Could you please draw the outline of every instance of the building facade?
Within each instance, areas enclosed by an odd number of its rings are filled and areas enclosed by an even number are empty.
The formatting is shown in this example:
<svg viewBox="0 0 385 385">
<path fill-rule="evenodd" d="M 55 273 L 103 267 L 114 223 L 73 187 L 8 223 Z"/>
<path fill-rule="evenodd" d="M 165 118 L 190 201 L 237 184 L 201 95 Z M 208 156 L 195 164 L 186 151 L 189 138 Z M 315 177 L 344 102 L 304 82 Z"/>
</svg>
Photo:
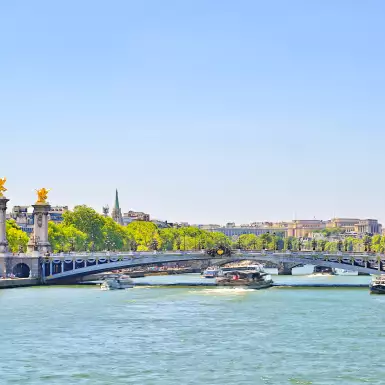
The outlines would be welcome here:
<svg viewBox="0 0 385 385">
<path fill-rule="evenodd" d="M 363 220 L 359 220 L 359 221 L 355 226 L 355 231 L 359 234 L 367 234 L 371 235 L 376 234 L 381 234 L 382 232 L 382 225 L 378 223 L 378 220 L 372 219 L 365 219 Z"/>
<path fill-rule="evenodd" d="M 25 232 L 29 234 L 33 232 L 34 225 L 33 208 L 30 206 L 14 206 L 10 214 L 9 213 L 9 218 L 15 220 L 16 224 Z M 68 206 L 52 206 L 48 214 L 48 221 L 51 221 L 59 225 L 63 220 L 63 214 L 68 210 Z"/>
<path fill-rule="evenodd" d="M 150 215 L 143 212 L 136 212 L 131 210 L 126 213 L 123 214 L 123 224 L 126 225 L 134 221 L 150 221 Z"/>
<path fill-rule="evenodd" d="M 257 236 L 268 233 L 275 234 L 285 237 L 287 236 L 288 224 L 284 222 L 279 223 L 263 222 L 261 223 L 255 223 L 247 225 L 240 225 L 238 226 L 233 223 L 227 223 L 226 226 L 212 227 L 210 228 L 206 227 L 205 229 L 209 231 L 216 232 L 220 232 L 227 236 L 231 238 L 246 234 L 253 234 Z M 201 228 L 205 228 L 202 225 Z"/>
<path fill-rule="evenodd" d="M 368 219 L 346 218 L 333 218 L 328 222 L 327 227 L 335 228 L 339 228 L 343 229 L 347 233 L 354 233 L 358 235 L 369 234 L 382 234 L 382 225 L 378 223 L 378 220 L 374 219 Z"/>
<path fill-rule="evenodd" d="M 326 227 L 326 222 L 321 220 L 295 220 L 289 223 L 288 228 L 287 236 L 299 238 L 307 238 L 313 231 L 325 229 Z"/>
</svg>

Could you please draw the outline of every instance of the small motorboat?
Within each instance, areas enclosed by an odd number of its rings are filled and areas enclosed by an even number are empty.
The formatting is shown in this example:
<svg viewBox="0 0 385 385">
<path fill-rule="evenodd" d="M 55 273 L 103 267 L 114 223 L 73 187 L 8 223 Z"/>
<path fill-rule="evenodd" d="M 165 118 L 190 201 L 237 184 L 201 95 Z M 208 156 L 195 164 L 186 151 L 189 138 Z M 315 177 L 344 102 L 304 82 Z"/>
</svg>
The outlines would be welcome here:
<svg viewBox="0 0 385 385">
<path fill-rule="evenodd" d="M 273 282 L 270 275 L 262 271 L 248 270 L 233 270 L 233 271 L 224 272 L 223 276 L 217 278 L 216 282 L 218 286 L 235 287 L 241 287 L 253 289 L 262 289 L 271 287 L 273 284 Z"/>
<path fill-rule="evenodd" d="M 110 277 L 104 280 L 104 281 L 101 285 L 101 290 L 122 290 L 135 287 L 134 286 L 134 282 L 130 277 L 126 276 L 120 276 L 116 277 Z"/>
<path fill-rule="evenodd" d="M 342 276 L 358 276 L 358 271 L 342 269 L 338 268 L 335 268 L 334 271 L 335 275 Z"/>
<path fill-rule="evenodd" d="M 385 275 L 382 275 L 378 276 L 374 276 L 370 285 L 369 286 L 371 295 L 372 294 L 385 294 Z"/>
<path fill-rule="evenodd" d="M 222 275 L 222 271 L 220 268 L 214 267 L 209 267 L 205 270 L 204 270 L 202 274 L 204 278 L 215 278 L 221 275 Z"/>
</svg>

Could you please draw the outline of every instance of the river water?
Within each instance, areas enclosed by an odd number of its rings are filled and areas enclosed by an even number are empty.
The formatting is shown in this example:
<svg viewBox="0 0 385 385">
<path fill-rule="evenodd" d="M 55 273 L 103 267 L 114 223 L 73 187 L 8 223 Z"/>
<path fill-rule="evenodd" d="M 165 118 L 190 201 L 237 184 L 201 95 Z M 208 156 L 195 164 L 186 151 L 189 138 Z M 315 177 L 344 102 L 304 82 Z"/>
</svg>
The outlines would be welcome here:
<svg viewBox="0 0 385 385">
<path fill-rule="evenodd" d="M 385 296 L 370 296 L 368 289 L 274 288 L 259 291 L 219 288 L 180 288 L 140 287 L 123 291 L 102 291 L 93 287 L 35 287 L 34 288 L 0 290 L 0 384 L 144 384 L 148 385 L 193 384 L 272 384 L 276 385 L 289 384 L 385 384 Z M 275 281 L 296 282 L 313 280 L 353 282 L 368 282 L 370 277 L 275 277 Z M 146 281 L 196 281 L 202 278 L 190 276 L 146 277 Z"/>
</svg>

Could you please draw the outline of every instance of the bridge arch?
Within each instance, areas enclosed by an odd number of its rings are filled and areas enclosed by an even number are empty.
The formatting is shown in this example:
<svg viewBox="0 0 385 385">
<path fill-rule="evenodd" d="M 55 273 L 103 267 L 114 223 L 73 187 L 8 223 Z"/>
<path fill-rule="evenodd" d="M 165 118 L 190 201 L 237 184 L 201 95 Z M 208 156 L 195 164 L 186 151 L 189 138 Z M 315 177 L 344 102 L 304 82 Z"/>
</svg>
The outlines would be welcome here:
<svg viewBox="0 0 385 385">
<path fill-rule="evenodd" d="M 21 278 L 28 278 L 30 275 L 31 268 L 25 263 L 23 262 L 19 262 L 21 263 L 18 263 L 13 267 L 12 272 L 16 277 Z"/>
</svg>

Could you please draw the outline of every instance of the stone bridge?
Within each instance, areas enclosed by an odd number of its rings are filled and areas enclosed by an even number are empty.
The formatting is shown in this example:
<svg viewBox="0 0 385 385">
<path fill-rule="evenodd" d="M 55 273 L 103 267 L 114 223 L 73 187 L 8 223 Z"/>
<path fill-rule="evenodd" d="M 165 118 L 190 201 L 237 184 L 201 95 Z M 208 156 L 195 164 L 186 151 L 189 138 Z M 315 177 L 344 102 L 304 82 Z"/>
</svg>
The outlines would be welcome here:
<svg viewBox="0 0 385 385">
<path fill-rule="evenodd" d="M 226 263 L 244 260 L 269 261 L 277 263 L 310 264 L 334 268 L 340 268 L 370 274 L 385 274 L 385 255 L 366 253 L 331 253 L 309 252 L 287 252 L 247 251 L 237 250 L 229 257 L 219 257 L 214 258 L 208 255 L 203 251 L 169 252 L 137 252 L 115 253 L 110 252 L 102 253 L 81 253 L 52 255 L 48 257 L 40 257 L 41 273 L 43 281 L 47 282 L 78 278 L 84 276 L 103 272 L 128 268 L 173 262 L 181 262 L 202 260 L 207 261 L 214 265 L 222 265 Z"/>
<path fill-rule="evenodd" d="M 109 271 L 142 266 L 174 262 L 207 261 L 214 266 L 242 260 L 269 261 L 276 263 L 309 264 L 356 271 L 369 274 L 385 274 L 385 255 L 370 253 L 327 253 L 302 251 L 298 252 L 247 251 L 237 250 L 230 256 L 225 257 L 221 256 L 215 257 L 210 256 L 203 251 L 169 252 L 129 252 L 115 253 L 111 252 L 97 253 L 83 253 L 59 254 L 47 256 L 38 252 L 27 254 L 0 256 L 0 271 L 5 275 L 13 274 L 20 277 L 40 278 L 44 282 L 58 282 L 68 280 L 75 280 L 83 276 Z"/>
</svg>

